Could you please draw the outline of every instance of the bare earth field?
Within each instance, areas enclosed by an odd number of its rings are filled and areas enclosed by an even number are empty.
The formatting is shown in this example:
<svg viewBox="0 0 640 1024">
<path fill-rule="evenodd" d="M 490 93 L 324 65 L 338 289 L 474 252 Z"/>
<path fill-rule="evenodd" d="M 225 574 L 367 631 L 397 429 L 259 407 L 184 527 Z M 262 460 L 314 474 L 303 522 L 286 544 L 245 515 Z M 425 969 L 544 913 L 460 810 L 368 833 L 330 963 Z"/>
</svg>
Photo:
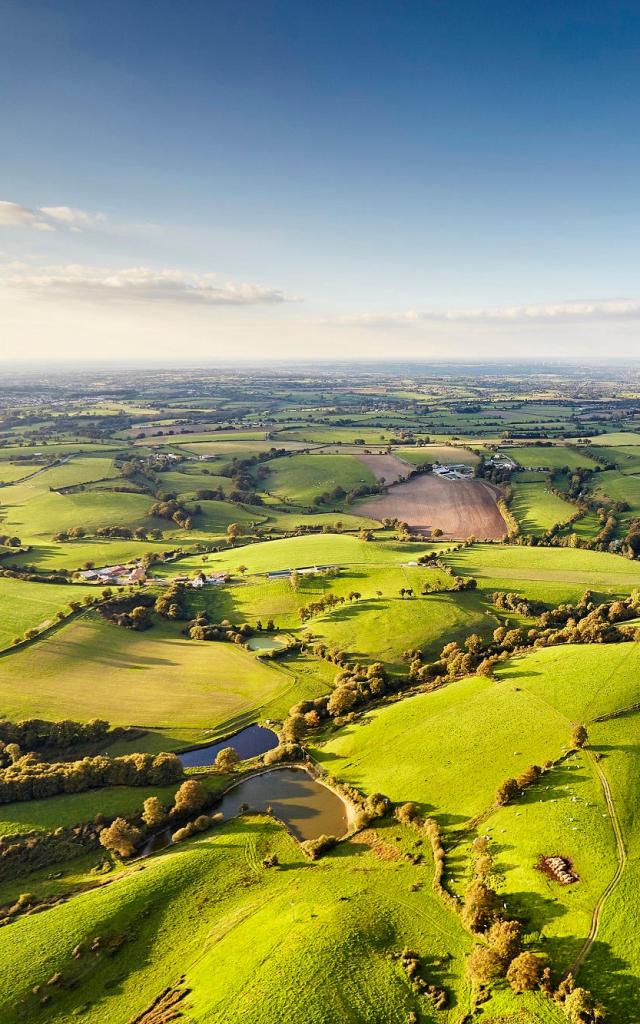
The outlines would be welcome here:
<svg viewBox="0 0 640 1024">
<path fill-rule="evenodd" d="M 371 454 L 359 453 L 354 453 L 360 462 L 371 471 L 379 482 L 383 481 L 389 485 L 405 479 L 414 467 L 409 465 L 393 455 L 387 454 Z"/>
<path fill-rule="evenodd" d="M 388 494 L 365 502 L 359 506 L 359 514 L 378 520 L 386 517 L 396 518 L 407 523 L 415 532 L 427 532 L 437 528 L 441 529 L 446 538 L 459 539 L 474 536 L 480 540 L 493 540 L 502 538 L 506 532 L 506 526 L 497 506 L 498 492 L 488 483 L 478 480 L 452 480 L 429 474 L 424 474 L 390 488 Z"/>
</svg>

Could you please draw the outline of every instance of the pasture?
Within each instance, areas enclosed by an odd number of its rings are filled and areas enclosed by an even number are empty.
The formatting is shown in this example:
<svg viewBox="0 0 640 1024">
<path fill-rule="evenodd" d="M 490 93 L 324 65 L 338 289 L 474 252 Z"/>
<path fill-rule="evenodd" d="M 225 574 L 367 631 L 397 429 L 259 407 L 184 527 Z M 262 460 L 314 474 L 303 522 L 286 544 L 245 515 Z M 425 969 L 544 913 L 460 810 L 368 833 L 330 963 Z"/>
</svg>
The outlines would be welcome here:
<svg viewBox="0 0 640 1024">
<path fill-rule="evenodd" d="M 255 656 L 232 644 L 191 641 L 182 637 L 177 627 L 156 622 L 153 628 L 140 634 L 105 623 L 96 613 L 89 613 L 32 646 L 10 655 L 2 662 L 0 676 L 0 712 L 12 721 L 30 717 L 90 719 L 103 716 L 113 725 L 135 725 L 156 730 L 161 736 L 153 741 L 156 749 L 170 749 L 201 740 L 208 729 L 231 730 L 237 722 L 254 721 L 272 702 L 287 693 L 288 706 L 296 701 L 295 679 L 287 673 L 261 663 Z"/>
<path fill-rule="evenodd" d="M 282 504 L 293 504 L 305 507 L 311 506 L 316 498 L 339 487 L 346 493 L 362 485 L 373 486 L 377 483 L 373 472 L 359 460 L 350 455 L 316 455 L 293 455 L 289 457 L 272 460 L 265 464 L 268 474 L 260 486 Z M 343 498 L 330 501 L 331 506 L 342 506 Z"/>
<path fill-rule="evenodd" d="M 97 592 L 89 586 L 76 585 L 40 584 L 5 577 L 0 580 L 0 650 L 10 646 L 15 638 L 21 638 L 26 630 L 45 628 L 55 622 L 56 612 L 61 611 L 69 613 L 69 601 L 81 601 L 87 594 L 94 596 Z"/>
<path fill-rule="evenodd" d="M 540 535 L 558 523 L 565 523 L 576 511 L 576 507 L 565 501 L 552 492 L 544 480 L 520 482 L 518 473 L 513 479 L 512 486 L 513 496 L 509 507 L 519 524 L 523 535 Z"/>
</svg>

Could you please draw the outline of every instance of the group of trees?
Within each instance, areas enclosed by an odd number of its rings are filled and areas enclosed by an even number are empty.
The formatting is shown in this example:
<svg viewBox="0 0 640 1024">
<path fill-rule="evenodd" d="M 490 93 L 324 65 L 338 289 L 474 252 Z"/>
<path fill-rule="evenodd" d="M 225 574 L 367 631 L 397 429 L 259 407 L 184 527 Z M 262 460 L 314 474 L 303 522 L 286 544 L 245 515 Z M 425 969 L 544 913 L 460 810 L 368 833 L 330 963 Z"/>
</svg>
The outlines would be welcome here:
<svg viewBox="0 0 640 1024">
<path fill-rule="evenodd" d="M 169 586 L 164 589 L 160 596 L 155 600 L 154 607 L 154 611 L 158 614 L 170 620 L 185 620 L 188 616 L 187 592 L 185 585 L 182 581 L 173 581 Z"/>
<path fill-rule="evenodd" d="M 519 993 L 539 989 L 561 1006 L 564 1013 L 572 1024 L 600 1024 L 604 1019 L 604 1010 L 588 990 L 576 986 L 574 979 L 570 974 L 555 989 L 545 955 L 523 948 L 523 928 L 520 922 L 507 917 L 496 893 L 489 883 L 489 877 L 494 866 L 487 837 L 479 836 L 473 842 L 473 878 L 465 893 L 462 918 L 468 929 L 479 937 L 468 961 L 468 970 L 475 987 L 481 988 L 504 976 L 514 992 Z"/>
<path fill-rule="evenodd" d="M 100 742 L 107 736 L 110 727 L 107 721 L 100 719 L 94 719 L 86 723 L 70 720 L 51 721 L 39 719 L 29 719 L 18 722 L 0 720 L 0 754 L 7 745 L 19 746 L 20 750 L 36 751 L 44 748 L 67 749 L 77 745 Z"/>
<path fill-rule="evenodd" d="M 498 608 L 503 611 L 511 612 L 524 617 L 534 617 L 540 615 L 547 609 L 543 602 L 531 600 L 523 597 L 513 592 L 494 592 L 491 597 L 491 602 Z"/>
<path fill-rule="evenodd" d="M 34 752 L 17 756 L 13 762 L 0 770 L 0 803 L 5 803 L 50 797 L 61 793 L 75 793 L 95 788 L 118 785 L 136 786 L 152 784 L 163 785 L 180 779 L 183 775 L 182 764 L 176 754 L 166 753 L 152 754 L 138 753 L 111 758 L 103 754 L 68 762 L 48 762 L 38 760 Z"/>
<path fill-rule="evenodd" d="M 164 807 L 158 797 L 152 796 L 145 799 L 142 812 L 138 824 L 123 817 L 117 817 L 100 831 L 99 840 L 103 847 L 123 858 L 130 857 L 138 847 L 145 833 L 167 826 L 186 823 L 172 833 L 172 842 L 178 842 L 194 834 L 204 831 L 214 823 L 210 815 L 202 814 L 203 809 L 211 804 L 213 798 L 207 787 L 197 780 L 187 780 L 177 789 L 172 807 Z"/>
<path fill-rule="evenodd" d="M 352 591 L 346 596 L 337 596 L 333 594 L 329 594 L 299 609 L 299 615 L 302 622 L 305 622 L 314 617 L 328 610 L 344 605 L 347 601 L 351 602 L 359 600 L 362 596 L 360 592 Z"/>
<path fill-rule="evenodd" d="M 283 742 L 298 743 L 304 738 L 307 731 L 315 729 L 328 719 L 340 719 L 354 710 L 399 688 L 400 680 L 388 676 L 382 663 L 374 663 L 367 666 L 357 664 L 344 669 L 336 675 L 334 688 L 330 694 L 311 700 L 301 702 L 293 706 L 283 724 L 280 735 Z"/>
<path fill-rule="evenodd" d="M 175 497 L 164 497 L 153 504 L 150 508 L 148 514 L 160 518 L 166 519 L 172 521 L 181 528 L 187 530 L 192 528 L 194 518 L 201 514 L 202 510 L 200 505 L 196 504 L 190 507 Z"/>
<path fill-rule="evenodd" d="M 151 609 L 154 604 L 154 599 L 152 595 L 147 593 L 139 593 L 134 595 L 120 596 L 106 600 L 99 606 L 100 614 L 112 624 L 136 631 L 143 631 L 150 628 L 153 624 Z"/>
<path fill-rule="evenodd" d="M 444 681 L 475 672 L 482 675 L 490 675 L 496 663 L 526 649 L 565 644 L 614 643 L 636 638 L 637 631 L 634 626 L 624 627 L 624 621 L 637 617 L 640 611 L 640 592 L 634 591 L 630 597 L 597 605 L 593 602 L 591 593 L 587 591 L 578 604 L 563 604 L 541 613 L 535 626 L 515 627 L 500 626 L 494 630 L 490 640 L 485 640 L 476 634 L 471 634 L 461 645 L 457 642 L 450 642 L 443 647 L 439 659 L 425 664 L 421 651 L 412 649 L 404 652 L 403 658 L 409 663 L 409 679 L 433 688 Z M 506 595 L 505 602 L 518 605 L 518 595 Z"/>
<path fill-rule="evenodd" d="M 211 641 L 232 642 L 238 644 L 243 644 L 255 633 L 255 629 L 247 623 L 233 626 L 227 618 L 219 623 L 211 623 L 208 613 L 202 610 L 197 613 L 196 617 L 189 622 L 187 628 L 189 639 Z"/>
</svg>

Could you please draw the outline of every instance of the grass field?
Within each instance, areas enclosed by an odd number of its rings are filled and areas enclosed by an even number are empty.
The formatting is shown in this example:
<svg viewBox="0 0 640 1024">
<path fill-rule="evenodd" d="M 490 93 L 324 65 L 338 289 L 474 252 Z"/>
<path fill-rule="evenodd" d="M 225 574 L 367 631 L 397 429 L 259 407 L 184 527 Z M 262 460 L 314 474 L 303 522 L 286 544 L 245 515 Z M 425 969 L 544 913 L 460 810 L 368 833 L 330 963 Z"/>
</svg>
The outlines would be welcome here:
<svg viewBox="0 0 640 1024">
<path fill-rule="evenodd" d="M 353 456 L 349 455 L 296 455 L 270 461 L 267 465 L 269 472 L 261 487 L 277 498 L 282 503 L 290 503 L 306 507 L 313 503 L 314 498 L 339 486 L 347 492 L 363 484 L 370 486 L 375 485 L 376 479 L 372 472 Z M 343 504 L 339 501 L 331 504 L 338 505 Z"/>
<path fill-rule="evenodd" d="M 231 1024 L 247 1021 L 263 1024 L 285 1019 L 294 1024 L 325 1024 L 329 1021 L 402 1024 L 417 1003 L 404 973 L 388 955 L 410 945 L 423 954 L 429 975 L 445 982 L 453 999 L 453 1015 L 463 1011 L 469 996 L 461 974 L 469 940 L 457 920 L 429 890 L 430 867 L 380 859 L 356 839 L 316 865 L 305 861 L 298 847 L 279 827 L 267 821 L 248 817 L 224 826 L 204 837 L 146 861 L 143 873 L 134 866 L 109 878 L 108 883 L 38 916 L 24 917 L 0 932 L 0 957 L 5 967 L 0 980 L 0 998 L 6 1024 L 28 1024 L 42 1019 L 41 994 L 31 992 L 58 971 L 78 981 L 72 991 L 55 985 L 45 1011 L 48 1023 L 65 1024 L 81 1005 L 90 1024 L 106 1024 L 139 1013 L 168 985 L 175 984 L 182 973 L 189 989 L 188 1018 L 196 1024 L 220 1018 Z M 74 962 L 71 949 L 98 934 L 106 943 L 118 934 L 126 938 L 117 958 L 85 952 Z M 277 853 L 282 868 L 265 872 L 259 862 L 268 853 Z M 439 1021 L 423 999 L 424 1021 Z M 418 892 L 409 892 L 415 882 L 423 884 Z"/>
<path fill-rule="evenodd" d="M 575 549 L 568 549 L 495 545 L 476 545 L 444 557 L 459 575 L 471 575 L 477 578 L 479 588 L 486 592 L 501 590 L 517 592 L 553 604 L 574 600 L 587 589 L 605 595 L 629 593 L 640 584 L 640 564 L 612 554 Z"/>
<path fill-rule="evenodd" d="M 0 711 L 11 720 L 30 717 L 90 719 L 103 716 L 114 725 L 138 725 L 158 728 L 161 737 L 152 739 L 156 749 L 168 749 L 201 739 L 208 728 L 232 729 L 237 722 L 254 721 L 271 702 L 287 693 L 287 707 L 297 701 L 294 677 L 264 664 L 236 645 L 191 641 L 181 637 L 176 626 L 157 625 L 141 634 L 104 623 L 96 613 L 89 613 L 33 646 L 6 656 L 0 666 Z"/>
<path fill-rule="evenodd" d="M 393 564 L 398 565 L 417 558 L 438 545 L 427 545 L 410 542 L 404 543 L 391 540 L 367 542 L 347 534 L 316 534 L 307 536 L 280 539 L 248 545 L 241 545 L 224 551 L 203 556 L 194 556 L 166 566 L 162 571 L 172 576 L 178 572 L 195 572 L 206 566 L 215 571 L 237 572 L 238 565 L 245 565 L 249 573 L 264 573 L 308 566 L 360 564 L 366 565 Z"/>
<path fill-rule="evenodd" d="M 545 532 L 557 523 L 563 523 L 576 512 L 576 508 L 553 493 L 543 479 L 533 482 L 520 482 L 519 473 L 512 478 L 513 496 L 509 507 L 518 522 L 524 535 L 538 535 Z M 527 474 L 528 478 L 534 474 Z"/>
<path fill-rule="evenodd" d="M 3 578 L 0 582 L 0 650 L 10 645 L 15 638 L 21 637 L 26 630 L 34 628 L 42 628 L 55 622 L 55 613 L 60 610 L 68 612 L 69 601 L 80 600 L 87 594 L 95 595 L 96 591 L 89 586 L 75 585 L 40 584 L 32 583 L 17 579 Z"/>
<path fill-rule="evenodd" d="M 521 466 L 526 469 L 536 469 L 540 468 L 557 469 L 567 466 L 571 469 L 582 467 L 594 469 L 597 464 L 585 451 L 572 449 L 562 445 L 555 445 L 551 446 L 538 446 L 506 447 L 500 451 L 513 459 Z"/>
<path fill-rule="evenodd" d="M 480 457 L 464 448 L 444 445 L 427 445 L 422 447 L 413 448 L 402 446 L 393 449 L 395 455 L 406 462 L 419 466 L 429 463 L 475 465 Z"/>
</svg>

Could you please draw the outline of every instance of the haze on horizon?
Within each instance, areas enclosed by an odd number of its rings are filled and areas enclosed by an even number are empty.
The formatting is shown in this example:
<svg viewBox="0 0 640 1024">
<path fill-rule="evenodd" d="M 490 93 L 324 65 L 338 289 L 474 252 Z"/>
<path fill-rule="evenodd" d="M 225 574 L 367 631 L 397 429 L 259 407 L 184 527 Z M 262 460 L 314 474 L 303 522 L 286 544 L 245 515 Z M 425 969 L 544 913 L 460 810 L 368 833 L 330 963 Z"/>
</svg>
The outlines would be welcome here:
<svg viewBox="0 0 640 1024">
<path fill-rule="evenodd" d="M 417 0 L 301 0 L 223 0 L 144 4 L 0 0 L 0 139 L 0 359 L 8 361 L 102 360 L 431 359 L 636 357 L 640 322 L 640 137 L 636 119 L 640 96 L 640 8 L 634 3 Z"/>
</svg>

